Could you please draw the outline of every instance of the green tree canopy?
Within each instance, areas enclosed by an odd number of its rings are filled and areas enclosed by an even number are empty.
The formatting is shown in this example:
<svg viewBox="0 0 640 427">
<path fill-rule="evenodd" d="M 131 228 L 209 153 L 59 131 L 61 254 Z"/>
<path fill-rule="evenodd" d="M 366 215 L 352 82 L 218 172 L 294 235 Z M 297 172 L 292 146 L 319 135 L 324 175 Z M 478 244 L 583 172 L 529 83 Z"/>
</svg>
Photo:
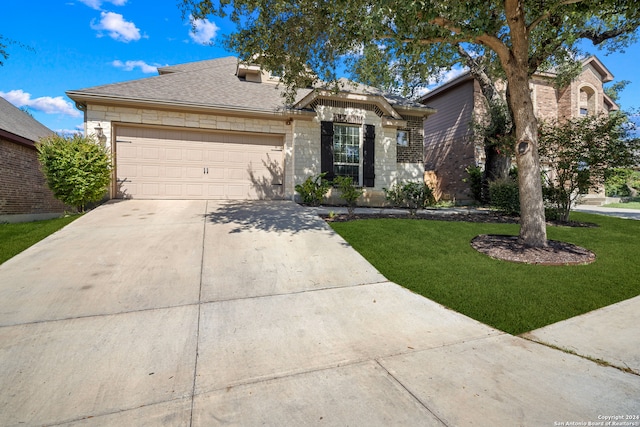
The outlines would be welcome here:
<svg viewBox="0 0 640 427">
<path fill-rule="evenodd" d="M 460 45 L 473 57 L 484 57 L 504 74 L 509 87 L 508 103 L 513 115 L 516 140 L 514 149 L 518 166 L 521 203 L 521 241 L 532 246 L 545 246 L 546 236 L 537 141 L 537 125 L 529 89 L 529 77 L 536 71 L 565 63 L 575 55 L 577 43 L 585 38 L 597 45 L 617 49 L 633 40 L 640 21 L 640 12 L 635 0 L 471 0 L 462 2 L 441 0 L 401 1 L 342 0 L 223 0 L 181 0 L 183 14 L 203 19 L 210 14 L 229 17 L 238 27 L 226 40 L 227 46 L 238 53 L 241 59 L 261 64 L 265 69 L 278 72 L 290 95 L 297 89 L 320 79 L 334 83 L 342 66 L 346 65 L 365 82 L 383 82 L 383 86 L 411 88 L 461 60 Z"/>
</svg>

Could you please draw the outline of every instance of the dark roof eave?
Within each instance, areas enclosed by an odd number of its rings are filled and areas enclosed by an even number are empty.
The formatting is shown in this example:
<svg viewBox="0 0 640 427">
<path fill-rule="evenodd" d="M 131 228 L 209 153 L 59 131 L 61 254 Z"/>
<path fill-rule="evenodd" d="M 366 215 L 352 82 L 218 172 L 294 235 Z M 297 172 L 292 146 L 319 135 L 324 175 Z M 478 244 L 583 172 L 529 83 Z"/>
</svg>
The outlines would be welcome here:
<svg viewBox="0 0 640 427">
<path fill-rule="evenodd" d="M 2 129 L 0 129 L 0 138 L 2 138 L 18 144 L 35 150 L 35 142 L 31 140 L 18 135 L 12 133 Z"/>
<path fill-rule="evenodd" d="M 79 91 L 66 91 L 67 96 L 78 103 L 85 103 L 89 102 L 109 104 L 114 104 L 130 106 L 146 106 L 167 109 L 188 109 L 226 115 L 243 115 L 287 118 L 292 115 L 301 116 L 311 116 L 315 117 L 315 112 L 310 113 L 301 109 L 282 108 L 278 110 L 247 108 L 234 106 L 205 104 L 177 101 L 159 100 L 99 94 L 95 94 Z"/>
</svg>

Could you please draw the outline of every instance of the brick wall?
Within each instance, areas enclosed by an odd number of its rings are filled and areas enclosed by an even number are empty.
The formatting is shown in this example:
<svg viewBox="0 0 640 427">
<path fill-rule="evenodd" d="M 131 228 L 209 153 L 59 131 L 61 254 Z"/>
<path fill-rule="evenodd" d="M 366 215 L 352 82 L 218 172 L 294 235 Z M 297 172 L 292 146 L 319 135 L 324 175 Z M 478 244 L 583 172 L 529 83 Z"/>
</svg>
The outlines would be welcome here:
<svg viewBox="0 0 640 427">
<path fill-rule="evenodd" d="M 52 192 L 48 189 L 45 179 L 40 169 L 36 150 L 4 139 L 0 139 L 0 215 L 63 213 L 66 207 L 53 196 Z"/>
<path fill-rule="evenodd" d="M 397 146 L 397 163 L 423 163 L 424 136 L 423 117 L 407 116 L 403 118 L 407 121 L 407 126 L 406 130 L 408 131 L 408 146 Z"/>
</svg>

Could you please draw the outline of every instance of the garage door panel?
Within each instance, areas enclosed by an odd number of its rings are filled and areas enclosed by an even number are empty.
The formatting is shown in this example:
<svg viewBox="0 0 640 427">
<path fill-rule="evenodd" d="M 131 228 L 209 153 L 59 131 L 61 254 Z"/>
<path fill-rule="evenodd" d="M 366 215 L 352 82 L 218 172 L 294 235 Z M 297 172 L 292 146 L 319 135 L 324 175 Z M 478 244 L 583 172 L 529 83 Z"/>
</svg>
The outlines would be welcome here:
<svg viewBox="0 0 640 427">
<path fill-rule="evenodd" d="M 178 167 L 168 166 L 166 167 L 165 168 L 165 176 L 168 178 L 181 178 L 183 171 L 182 173 L 183 167 Z"/>
<path fill-rule="evenodd" d="M 157 196 L 160 194 L 159 189 L 159 184 L 157 183 L 143 183 L 142 186 L 142 194 L 145 196 Z"/>
<path fill-rule="evenodd" d="M 118 164 L 118 177 L 124 179 L 124 178 L 128 178 L 137 177 L 137 165 L 120 164 L 120 161 Z"/>
<path fill-rule="evenodd" d="M 158 128 L 138 128 L 116 127 L 116 172 L 121 196 L 135 198 L 181 199 L 191 198 L 234 199 L 277 198 L 281 196 L 281 186 L 271 185 L 282 183 L 282 149 L 283 137 L 278 135 L 233 134 L 218 132 L 205 132 L 170 130 Z"/>
<path fill-rule="evenodd" d="M 165 194 L 170 197 L 177 197 L 181 196 L 183 191 L 182 188 L 182 184 L 166 184 L 165 187 Z"/>
<path fill-rule="evenodd" d="M 186 190 L 187 196 L 194 197 L 199 197 L 203 196 L 203 184 L 187 184 L 186 186 Z"/>
<path fill-rule="evenodd" d="M 210 198 L 216 199 L 220 199 L 225 198 L 225 186 L 221 184 L 208 184 L 207 187 L 207 196 Z"/>
<path fill-rule="evenodd" d="M 225 169 L 221 167 L 210 167 L 209 170 L 209 179 L 220 180 L 224 180 L 225 178 Z"/>
<path fill-rule="evenodd" d="M 160 170 L 159 172 L 160 167 L 155 165 L 151 165 L 153 166 L 143 166 L 142 169 L 142 175 L 143 177 L 147 177 L 158 178 L 160 175 Z"/>
<path fill-rule="evenodd" d="M 142 153 L 142 158 L 145 159 L 158 160 L 160 157 L 160 149 L 157 147 L 150 147 L 148 148 L 143 148 Z"/>
<path fill-rule="evenodd" d="M 206 160 L 210 163 L 224 163 L 226 158 L 225 155 L 225 151 L 221 148 L 216 149 L 214 148 L 207 148 L 206 151 Z"/>
<path fill-rule="evenodd" d="M 130 144 L 126 144 L 122 143 L 124 144 L 119 144 L 118 149 L 118 157 L 127 159 L 125 158 L 133 159 L 137 157 L 137 147 L 131 146 Z"/>
<path fill-rule="evenodd" d="M 198 179 L 203 179 L 204 169 L 203 167 L 187 167 L 186 170 L 186 176 L 187 178 Z"/>
<path fill-rule="evenodd" d="M 178 161 L 183 159 L 182 150 L 178 148 L 166 148 L 165 151 L 165 159 L 169 161 L 176 160 Z"/>
</svg>

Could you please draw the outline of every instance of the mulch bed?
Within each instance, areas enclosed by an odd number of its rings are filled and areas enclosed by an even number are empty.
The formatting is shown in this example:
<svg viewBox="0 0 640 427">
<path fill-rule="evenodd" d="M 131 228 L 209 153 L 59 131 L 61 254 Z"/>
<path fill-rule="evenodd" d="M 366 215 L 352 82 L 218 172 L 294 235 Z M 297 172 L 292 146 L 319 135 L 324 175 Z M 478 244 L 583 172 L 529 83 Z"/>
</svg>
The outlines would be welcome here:
<svg viewBox="0 0 640 427">
<path fill-rule="evenodd" d="M 543 248 L 535 248 L 524 245 L 519 240 L 518 236 L 498 235 L 489 235 L 485 234 L 474 237 L 471 242 L 471 246 L 478 251 L 483 253 L 495 259 L 521 263 L 545 265 L 582 265 L 591 263 L 595 261 L 596 255 L 592 252 L 586 249 L 570 243 L 551 240 L 547 240 L 547 246 Z"/>
<path fill-rule="evenodd" d="M 478 251 L 496 259 L 520 263 L 544 265 L 582 265 L 594 262 L 596 258 L 594 253 L 586 249 L 570 243 L 548 240 L 545 248 L 532 248 L 520 243 L 518 236 L 496 235 L 484 235 L 476 236 L 471 242 L 471 246 Z M 328 222 L 339 222 L 375 218 L 392 218 L 422 220 L 458 221 L 485 223 L 518 223 L 520 218 L 508 216 L 495 212 L 445 213 L 436 210 L 432 211 L 427 210 L 414 217 L 397 214 L 357 214 L 351 217 L 345 214 L 330 215 L 320 215 Z M 548 221 L 547 225 L 577 227 L 598 227 L 594 223 Z"/>
</svg>

